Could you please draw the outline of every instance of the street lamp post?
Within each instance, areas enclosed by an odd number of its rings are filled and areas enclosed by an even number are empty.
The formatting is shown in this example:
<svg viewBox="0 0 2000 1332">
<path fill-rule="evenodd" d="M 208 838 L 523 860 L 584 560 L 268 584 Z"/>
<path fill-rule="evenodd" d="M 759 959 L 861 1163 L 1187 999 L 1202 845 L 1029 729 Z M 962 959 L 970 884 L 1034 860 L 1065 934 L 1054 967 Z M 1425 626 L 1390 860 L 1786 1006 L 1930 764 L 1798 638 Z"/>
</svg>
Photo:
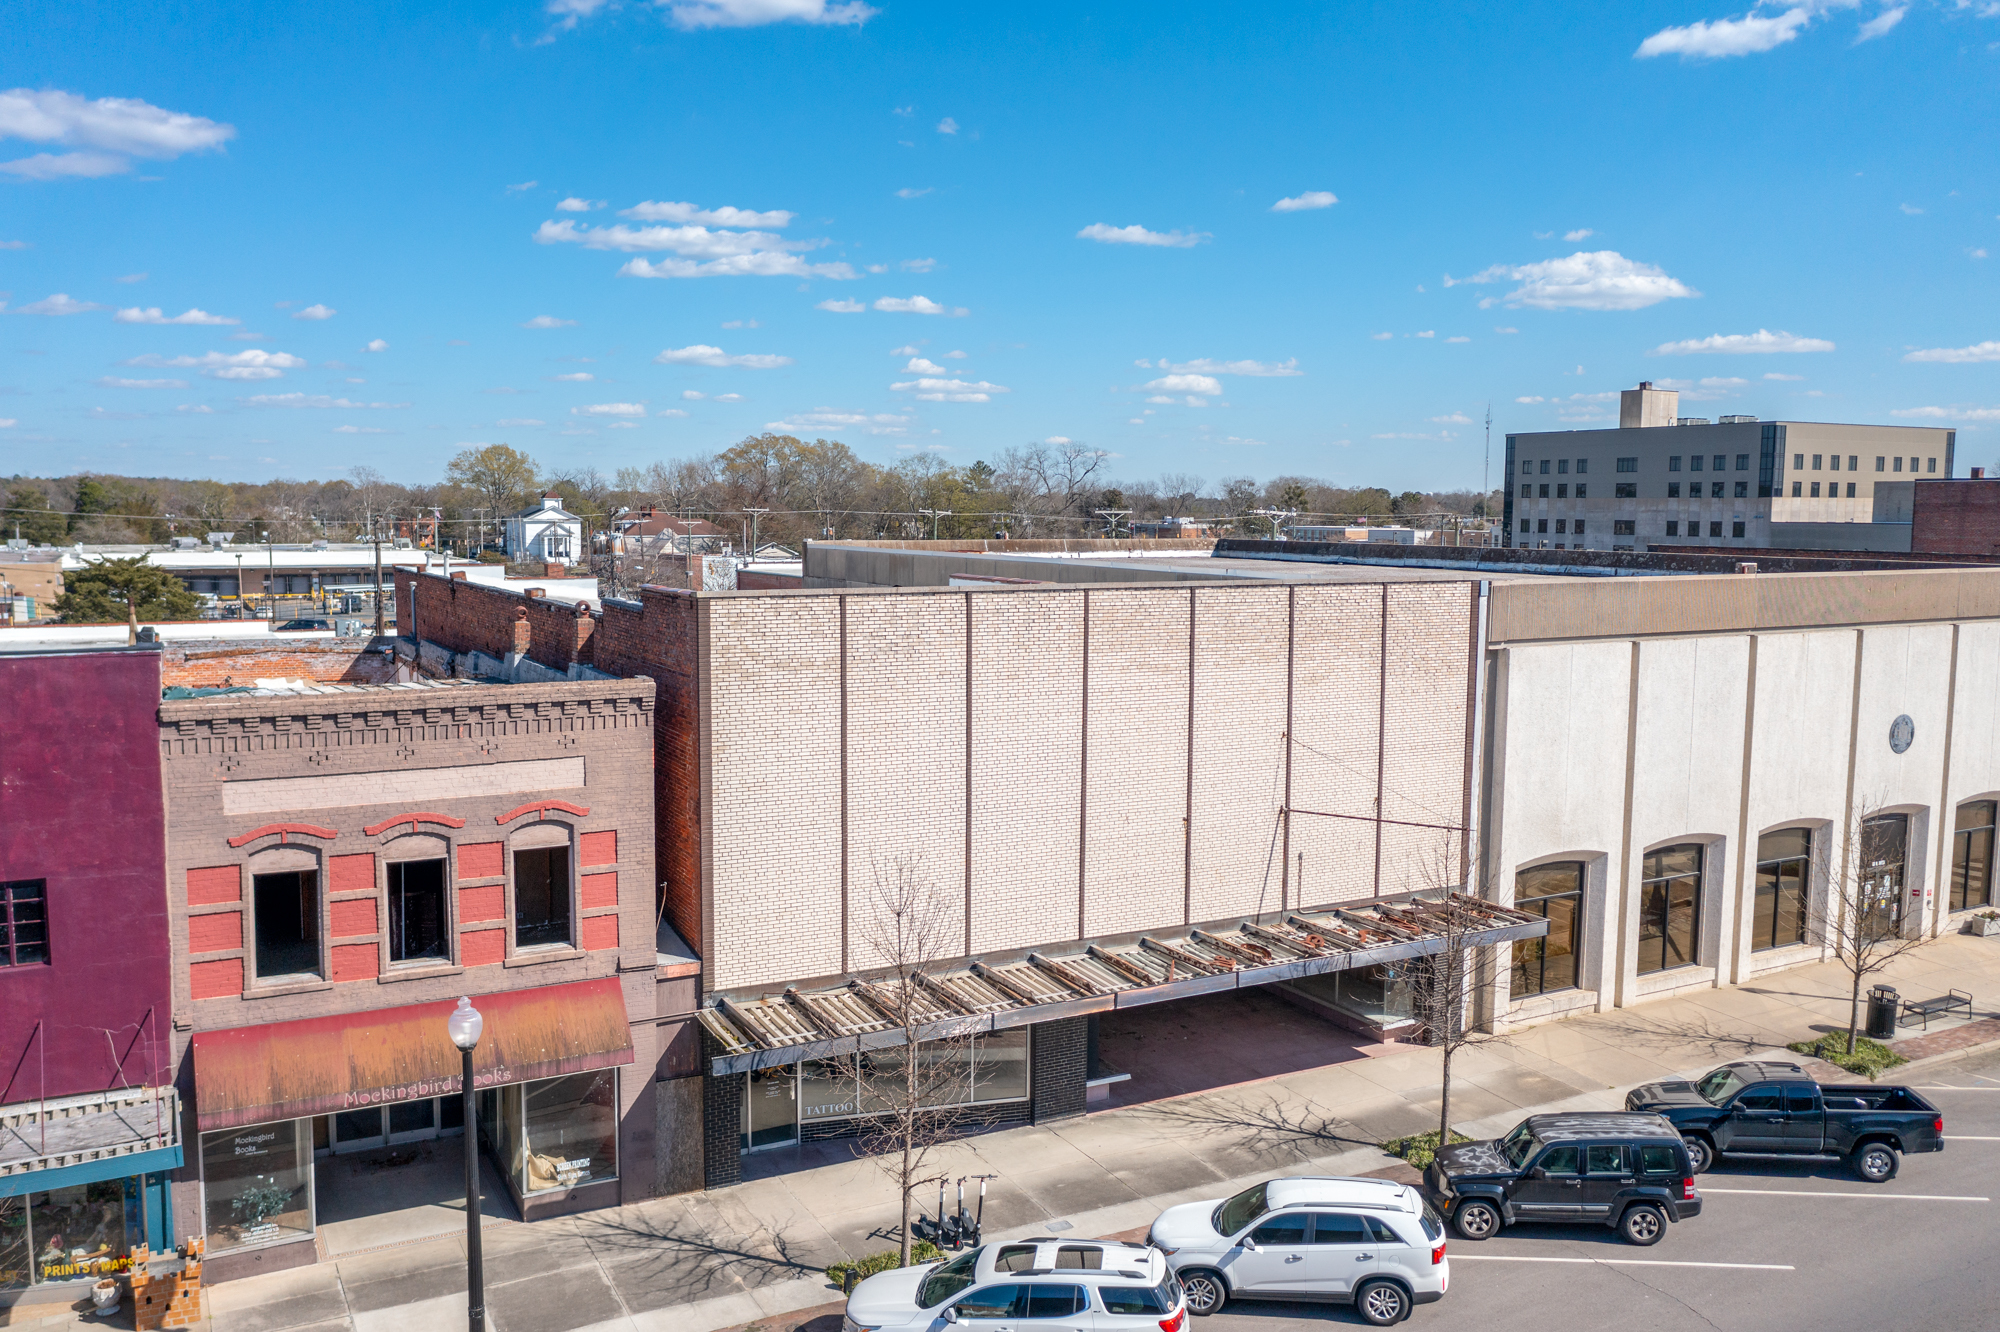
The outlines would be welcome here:
<svg viewBox="0 0 2000 1332">
<path fill-rule="evenodd" d="M 483 1016 L 462 996 L 456 1008 L 447 1018 L 447 1028 L 452 1041 L 462 1053 L 462 1080 L 467 1238 L 468 1332 L 484 1332 L 483 1277 L 477 1124 L 474 1090 L 473 1054 L 483 1030 Z"/>
</svg>

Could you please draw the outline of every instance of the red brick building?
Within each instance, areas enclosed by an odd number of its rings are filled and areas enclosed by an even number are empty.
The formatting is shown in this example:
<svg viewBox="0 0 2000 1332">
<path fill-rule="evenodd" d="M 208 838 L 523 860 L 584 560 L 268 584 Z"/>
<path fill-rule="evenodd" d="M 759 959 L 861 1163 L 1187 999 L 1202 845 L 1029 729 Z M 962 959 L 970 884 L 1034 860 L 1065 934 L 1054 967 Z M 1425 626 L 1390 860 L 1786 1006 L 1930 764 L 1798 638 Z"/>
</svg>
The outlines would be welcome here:
<svg viewBox="0 0 2000 1332">
<path fill-rule="evenodd" d="M 1913 553 L 2000 556 L 2000 478 L 1985 478 L 1983 468 L 1972 468 L 1970 478 L 1915 482 L 1912 509 L 1911 549 Z"/>
<path fill-rule="evenodd" d="M 695 1061 L 658 1020 L 695 1004 L 685 961 L 658 949 L 652 800 L 654 681 L 596 678 L 510 684 L 422 678 L 401 684 L 319 685 L 170 699 L 158 708 L 166 810 L 166 881 L 172 940 L 173 1043 L 189 1149 L 174 1189 L 177 1229 L 207 1236 L 210 1280 L 317 1261 L 317 1257 L 463 1227 L 459 1151 L 438 1140 L 463 1134 L 457 1054 L 443 1020 L 461 994 L 487 1015 L 476 1063 L 489 1207 L 530 1220 L 684 1189 L 669 1140 L 686 1096 L 655 1097 L 655 1080 Z"/>
</svg>

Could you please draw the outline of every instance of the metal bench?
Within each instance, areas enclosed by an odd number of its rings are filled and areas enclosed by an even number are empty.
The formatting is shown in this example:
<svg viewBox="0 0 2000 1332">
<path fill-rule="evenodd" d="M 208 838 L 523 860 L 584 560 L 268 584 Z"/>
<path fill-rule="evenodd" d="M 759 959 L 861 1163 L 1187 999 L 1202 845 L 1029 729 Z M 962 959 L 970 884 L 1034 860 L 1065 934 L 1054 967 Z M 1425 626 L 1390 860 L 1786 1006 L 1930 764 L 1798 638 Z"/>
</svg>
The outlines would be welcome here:
<svg viewBox="0 0 2000 1332">
<path fill-rule="evenodd" d="M 1922 1018 L 1923 1030 L 1927 1030 L 1929 1018 L 1934 1015 L 1944 1015 L 1955 1009 L 1964 1009 L 1970 1016 L 1972 996 L 1952 989 L 1946 995 L 1919 1001 L 1915 1000 L 1904 1001 L 1901 1006 L 1901 1023 L 1906 1024 L 1911 1020 Z"/>
</svg>

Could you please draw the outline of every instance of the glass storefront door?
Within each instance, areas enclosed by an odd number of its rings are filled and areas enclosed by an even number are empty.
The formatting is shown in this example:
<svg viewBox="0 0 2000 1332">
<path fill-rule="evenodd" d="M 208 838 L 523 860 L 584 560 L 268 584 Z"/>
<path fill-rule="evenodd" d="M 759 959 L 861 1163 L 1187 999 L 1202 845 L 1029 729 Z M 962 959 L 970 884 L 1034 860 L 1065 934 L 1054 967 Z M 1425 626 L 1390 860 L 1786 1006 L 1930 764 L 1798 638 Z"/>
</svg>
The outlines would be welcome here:
<svg viewBox="0 0 2000 1332">
<path fill-rule="evenodd" d="M 795 1143 L 798 1138 L 797 1068 L 794 1064 L 778 1067 L 755 1070 L 746 1077 L 746 1097 L 745 1130 L 742 1146 L 745 1150 Z"/>
<path fill-rule="evenodd" d="M 462 1099 L 457 1097 L 419 1099 L 353 1111 L 338 1112 L 330 1116 L 332 1128 L 332 1150 L 338 1154 L 427 1139 L 462 1126 Z"/>
<path fill-rule="evenodd" d="M 1863 916 L 1861 928 L 1881 939 L 1901 933 L 1908 832 L 1908 815 L 1890 814 L 1864 820 L 1861 833 L 1859 906 Z"/>
</svg>

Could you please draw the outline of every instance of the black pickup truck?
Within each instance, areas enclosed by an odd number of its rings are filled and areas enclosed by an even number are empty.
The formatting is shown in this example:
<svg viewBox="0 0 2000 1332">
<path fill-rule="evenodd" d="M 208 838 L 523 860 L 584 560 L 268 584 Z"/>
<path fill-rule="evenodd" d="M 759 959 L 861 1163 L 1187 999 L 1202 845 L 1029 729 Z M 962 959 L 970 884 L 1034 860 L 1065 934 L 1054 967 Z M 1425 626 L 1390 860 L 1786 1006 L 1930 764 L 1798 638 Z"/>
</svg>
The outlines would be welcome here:
<svg viewBox="0 0 2000 1332">
<path fill-rule="evenodd" d="M 1723 1156 L 1809 1157 L 1842 1155 L 1861 1179 L 1878 1184 L 1896 1176 L 1900 1153 L 1944 1150 L 1942 1113 L 1911 1088 L 1901 1086 L 1817 1084 L 1796 1064 L 1745 1061 L 1726 1064 L 1693 1081 L 1668 1081 L 1638 1086 L 1626 1096 L 1627 1110 L 1660 1114 L 1680 1131 L 1696 1174 Z"/>
</svg>

